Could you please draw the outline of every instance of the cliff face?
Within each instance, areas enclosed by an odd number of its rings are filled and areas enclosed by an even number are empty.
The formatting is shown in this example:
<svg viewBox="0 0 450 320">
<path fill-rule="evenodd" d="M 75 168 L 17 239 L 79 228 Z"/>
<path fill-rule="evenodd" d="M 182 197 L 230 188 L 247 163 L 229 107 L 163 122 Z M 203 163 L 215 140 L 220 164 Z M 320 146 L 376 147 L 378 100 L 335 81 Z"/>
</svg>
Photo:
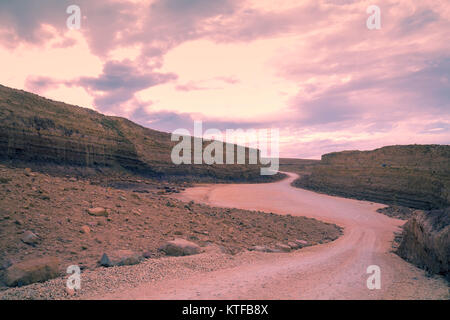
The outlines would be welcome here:
<svg viewBox="0 0 450 320">
<path fill-rule="evenodd" d="M 295 182 L 296 186 L 303 187 L 331 194 L 360 199 L 421 209 L 443 208 L 450 205 L 450 145 L 408 145 L 406 146 L 393 146 L 385 147 L 371 151 L 347 151 L 327 154 L 323 155 L 320 164 L 314 166 L 310 175 L 305 176 Z"/>
<path fill-rule="evenodd" d="M 127 143 L 126 139 L 110 128 L 112 121 L 108 123 L 106 118 L 88 109 L 70 107 L 61 103 L 56 103 L 31 94 L 10 89 L 0 86 L 0 155 L 5 158 L 16 159 L 38 162 L 54 162 L 78 165 L 99 165 L 110 166 L 117 162 L 124 165 L 136 163 L 136 153 L 131 144 Z"/>
<path fill-rule="evenodd" d="M 17 160 L 39 164 L 53 164 L 87 167 L 105 167 L 136 172 L 150 176 L 164 177 L 183 176 L 192 176 L 198 179 L 214 179 L 235 181 L 249 179 L 261 179 L 259 165 L 174 165 L 170 158 L 172 148 L 177 142 L 170 141 L 170 134 L 145 128 L 123 118 L 106 116 L 92 110 L 46 99 L 31 93 L 0 86 L 0 158 L 4 160 Z M 275 177 L 266 177 L 267 181 Z"/>
<path fill-rule="evenodd" d="M 449 269 L 450 263 L 450 208 L 445 209 L 429 211 L 428 212 L 418 211 L 404 226 L 402 241 L 396 253 L 403 258 L 430 272 L 443 275 L 450 281 L 450 273 Z"/>
</svg>

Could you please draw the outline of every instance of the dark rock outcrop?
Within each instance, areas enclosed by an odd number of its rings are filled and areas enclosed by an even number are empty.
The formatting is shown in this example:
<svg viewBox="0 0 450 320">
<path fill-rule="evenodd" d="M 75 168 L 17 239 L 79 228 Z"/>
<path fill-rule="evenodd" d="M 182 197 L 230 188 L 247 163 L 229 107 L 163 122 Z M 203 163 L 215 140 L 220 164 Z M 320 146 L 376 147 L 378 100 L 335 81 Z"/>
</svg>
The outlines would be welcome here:
<svg viewBox="0 0 450 320">
<path fill-rule="evenodd" d="M 131 265 L 138 264 L 142 260 L 142 256 L 130 250 L 115 250 L 115 251 L 104 253 L 101 258 L 99 264 L 102 266 L 109 267 L 118 266 Z"/>
<path fill-rule="evenodd" d="M 192 255 L 197 254 L 201 252 L 201 248 L 196 244 L 192 242 L 188 241 L 184 239 L 174 239 L 176 240 L 169 241 L 162 246 L 161 245 L 160 250 L 166 253 L 167 255 L 172 256 L 181 256 Z"/>
<path fill-rule="evenodd" d="M 406 260 L 432 273 L 444 275 L 450 282 L 450 274 L 449 270 L 450 264 L 450 208 L 428 211 L 416 211 L 415 215 L 404 225 L 403 229 L 402 240 L 397 250 L 397 254 Z"/>
</svg>

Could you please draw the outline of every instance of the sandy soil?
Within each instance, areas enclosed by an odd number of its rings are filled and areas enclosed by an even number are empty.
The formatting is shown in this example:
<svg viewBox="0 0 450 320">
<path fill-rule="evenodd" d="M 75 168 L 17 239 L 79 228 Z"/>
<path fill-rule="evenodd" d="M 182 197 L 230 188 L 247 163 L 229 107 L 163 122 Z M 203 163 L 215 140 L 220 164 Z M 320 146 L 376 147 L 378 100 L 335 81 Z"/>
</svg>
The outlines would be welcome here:
<svg viewBox="0 0 450 320">
<path fill-rule="evenodd" d="M 421 270 L 403 260 L 391 252 L 394 234 L 405 221 L 390 218 L 375 211 L 384 205 L 367 202 L 335 197 L 291 187 L 291 182 L 296 178 L 296 174 L 289 174 L 289 178 L 277 183 L 254 185 L 206 185 L 188 189 L 179 195 L 179 199 L 201 201 L 210 205 L 248 209 L 311 217 L 344 226 L 344 235 L 335 241 L 286 254 L 260 254 L 259 259 L 249 259 L 244 252 L 234 258 L 243 260 L 241 264 L 237 261 L 234 266 L 206 272 L 200 271 L 186 277 L 155 281 L 115 293 L 93 296 L 89 298 L 140 299 L 449 299 L 449 292 L 446 280 L 437 276 L 429 277 Z M 381 271 L 381 289 L 369 290 L 366 285 L 369 275 L 366 271 L 369 265 L 378 265 Z"/>
</svg>

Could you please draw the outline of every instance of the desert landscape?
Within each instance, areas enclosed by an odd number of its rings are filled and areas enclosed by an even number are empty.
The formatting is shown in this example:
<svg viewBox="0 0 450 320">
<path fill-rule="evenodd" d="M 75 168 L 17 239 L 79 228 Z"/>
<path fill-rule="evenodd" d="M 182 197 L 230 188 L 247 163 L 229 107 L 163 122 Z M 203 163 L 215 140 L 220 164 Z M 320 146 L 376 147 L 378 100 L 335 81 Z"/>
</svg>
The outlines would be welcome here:
<svg viewBox="0 0 450 320">
<path fill-rule="evenodd" d="M 328 310 L 334 316 L 352 311 L 338 309 L 343 303 L 322 307 L 306 300 L 366 300 L 367 310 L 388 313 L 379 306 L 381 300 L 433 300 L 435 304 L 450 300 L 450 147 L 450 2 L 442 0 L 385 0 L 381 2 L 330 0 L 100 0 L 45 0 L 0 1 L 0 305 L 16 309 L 34 299 L 48 311 L 44 304 L 80 304 L 90 300 L 113 300 L 109 307 L 96 308 L 102 313 L 133 310 L 114 300 L 141 300 L 145 315 L 164 314 L 168 318 L 290 318 L 280 314 L 284 311 L 301 316 L 309 302 L 316 317 Z M 395 304 L 399 316 L 415 309 Z"/>
<path fill-rule="evenodd" d="M 128 128 L 134 128 L 133 143 L 122 144 L 124 149 L 133 146 L 133 150 L 163 146 L 168 140 L 165 134 L 147 130 L 130 122 L 125 126 L 103 125 L 108 118 L 100 114 L 91 114 L 100 121 L 93 131 L 87 119 L 81 127 L 61 115 L 91 112 L 78 107 L 66 105 L 23 92 L 3 87 L 0 104 L 2 127 L 0 139 L 3 143 L 0 186 L 1 190 L 1 299 L 214 299 L 219 298 L 284 299 L 364 298 L 371 299 L 448 299 L 449 217 L 449 146 L 400 146 L 383 149 L 382 157 L 366 155 L 361 161 L 359 153 L 342 153 L 344 160 L 329 161 L 341 154 L 323 155 L 322 160 L 280 159 L 280 169 L 283 173 L 265 178 L 257 175 L 253 181 L 250 174 L 261 165 L 231 165 L 225 170 L 219 167 L 195 175 L 188 166 L 186 170 L 172 169 L 167 157 L 153 158 L 151 150 L 141 156 L 133 151 L 124 159 L 125 150 L 101 152 L 118 148 Z M 365 288 L 363 265 L 376 263 L 385 269 L 383 291 L 375 293 Z M 67 267 L 77 265 L 82 272 L 83 285 L 80 291 L 66 288 Z M 396 185 L 389 184 L 393 170 L 410 172 L 399 175 L 409 183 L 396 178 Z M 326 292 L 322 288 L 327 281 L 341 284 Z M 431 180 L 429 184 L 424 184 L 417 195 L 417 181 Z M 328 281 L 323 277 L 324 269 L 328 269 Z M 360 200 L 348 200 L 334 195 L 340 195 Z M 291 289 L 281 288 L 287 280 Z M 114 119 L 115 123 L 124 123 L 125 119 Z M 41 111 L 42 105 L 46 106 L 47 114 Z M 418 269 L 400 257 L 423 269 Z"/>
</svg>

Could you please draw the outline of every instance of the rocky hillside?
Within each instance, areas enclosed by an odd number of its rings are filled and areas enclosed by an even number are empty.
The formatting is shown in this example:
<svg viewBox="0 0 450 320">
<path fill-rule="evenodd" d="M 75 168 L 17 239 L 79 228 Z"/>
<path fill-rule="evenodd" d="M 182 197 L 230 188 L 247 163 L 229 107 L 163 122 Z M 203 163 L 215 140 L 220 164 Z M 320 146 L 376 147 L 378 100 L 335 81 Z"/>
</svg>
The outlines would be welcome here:
<svg viewBox="0 0 450 320">
<path fill-rule="evenodd" d="M 48 174 L 20 168 L 10 167 L 0 164 L 0 301 L 6 284 L 11 286 L 42 281 L 61 275 L 66 276 L 67 267 L 76 264 L 82 269 L 94 269 L 109 262 L 102 262 L 104 254 L 111 258 L 120 250 L 126 257 L 130 252 L 130 258 L 137 262 L 143 258 L 152 259 L 174 254 L 160 249 L 165 242 L 180 238 L 193 242 L 202 247 L 212 243 L 221 247 L 224 252 L 233 254 L 247 250 L 278 252 L 288 250 L 302 247 L 333 241 L 342 234 L 342 229 L 334 224 L 326 223 L 310 218 L 236 209 L 216 208 L 193 202 L 186 203 L 174 198 L 173 194 L 184 189 L 168 182 L 156 182 L 152 179 L 135 179 L 131 188 L 107 187 L 96 184 L 92 180 L 53 176 Z M 63 294 L 65 287 L 53 288 Z M 34 298 L 39 298 L 40 291 L 36 290 Z M 60 264 L 55 263 L 50 257 L 56 258 Z"/>
<path fill-rule="evenodd" d="M 308 175 L 311 174 L 313 167 L 319 164 L 320 164 L 320 160 L 305 159 L 285 158 L 280 158 L 279 162 L 280 164 L 280 171 L 297 173 L 300 176 Z"/>
<path fill-rule="evenodd" d="M 370 151 L 348 151 L 332 153 L 323 155 L 320 163 L 312 167 L 311 174 L 303 176 L 295 182 L 295 186 L 335 195 L 421 209 L 428 209 L 443 208 L 450 205 L 450 145 L 406 145 L 404 146 L 390 146 Z"/>
<path fill-rule="evenodd" d="M 0 160 L 9 160 L 15 163 L 23 162 L 41 165 L 55 164 L 83 168 L 107 168 L 117 171 L 133 172 L 151 177 L 168 178 L 178 177 L 203 181 L 249 181 L 272 180 L 276 178 L 272 176 L 260 176 L 259 165 L 173 165 L 170 158 L 171 149 L 177 143 L 170 141 L 170 134 L 145 128 L 123 118 L 106 116 L 92 110 L 50 100 L 31 93 L 5 87 L 0 85 Z"/>
<path fill-rule="evenodd" d="M 409 261 L 430 272 L 443 275 L 450 281 L 450 208 L 445 209 L 428 211 L 416 211 L 415 215 L 404 225 L 403 230 L 402 241 L 396 253 L 406 260 Z"/>
</svg>

